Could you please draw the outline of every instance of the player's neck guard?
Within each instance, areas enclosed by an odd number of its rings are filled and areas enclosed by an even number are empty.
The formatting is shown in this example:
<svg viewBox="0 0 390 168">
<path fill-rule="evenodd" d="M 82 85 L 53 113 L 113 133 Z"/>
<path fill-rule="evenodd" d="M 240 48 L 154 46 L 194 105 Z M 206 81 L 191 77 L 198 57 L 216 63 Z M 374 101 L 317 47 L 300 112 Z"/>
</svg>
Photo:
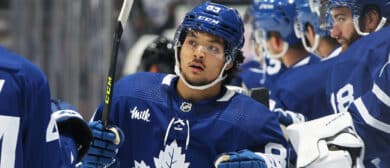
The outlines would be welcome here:
<svg viewBox="0 0 390 168">
<path fill-rule="evenodd" d="M 282 43 L 282 47 L 283 47 L 281 52 L 276 54 L 274 54 L 270 52 L 269 51 L 267 46 L 265 45 L 268 45 L 264 42 L 263 44 L 267 47 L 264 47 L 265 51 L 269 57 L 269 58 L 276 59 L 282 58 L 286 53 L 289 47 L 289 44 L 287 42 L 283 41 Z"/>
<path fill-rule="evenodd" d="M 357 33 L 362 36 L 366 36 L 367 35 L 371 33 L 369 32 L 362 32 L 359 27 L 359 17 L 354 17 L 353 20 L 354 27 Z M 380 22 L 378 24 L 374 32 L 378 31 L 379 30 L 386 24 L 387 20 L 385 17 L 382 17 Z"/>
<path fill-rule="evenodd" d="M 320 37 L 320 35 L 316 34 L 315 35 L 314 40 L 314 44 L 310 47 L 307 43 L 305 37 L 302 37 L 301 40 L 304 47 L 306 51 L 311 52 L 309 53 L 317 54 L 317 50 L 319 45 Z"/>
</svg>

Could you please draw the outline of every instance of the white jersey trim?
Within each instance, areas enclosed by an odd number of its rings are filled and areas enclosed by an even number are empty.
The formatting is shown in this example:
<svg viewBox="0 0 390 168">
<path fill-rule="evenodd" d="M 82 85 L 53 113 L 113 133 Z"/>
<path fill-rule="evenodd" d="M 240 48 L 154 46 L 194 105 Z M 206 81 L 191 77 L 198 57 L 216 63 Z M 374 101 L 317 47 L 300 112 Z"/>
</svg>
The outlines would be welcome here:
<svg viewBox="0 0 390 168">
<path fill-rule="evenodd" d="M 260 73 L 261 74 L 265 73 L 265 70 L 257 68 L 249 68 L 249 71 L 256 73 Z"/>
<path fill-rule="evenodd" d="M 355 100 L 354 104 L 356 105 L 357 109 L 365 122 L 369 125 L 377 129 L 387 133 L 390 134 L 390 125 L 376 119 L 372 116 L 369 113 L 361 98 L 359 98 Z"/>
<path fill-rule="evenodd" d="M 381 69 L 380 72 L 379 77 L 381 77 L 384 72 L 384 71 L 386 67 L 386 66 L 390 64 L 390 51 L 389 53 L 388 60 L 385 64 Z"/>
<path fill-rule="evenodd" d="M 229 101 L 234 95 L 235 93 L 236 92 L 227 88 L 226 91 L 227 92 L 223 95 L 225 96 L 223 96 L 216 101 L 218 102 L 224 102 Z"/>
<path fill-rule="evenodd" d="M 162 83 L 163 85 L 167 85 L 170 86 L 172 79 L 176 77 L 176 75 L 170 74 L 166 75 L 163 79 Z"/>
<path fill-rule="evenodd" d="M 322 59 L 321 61 L 328 60 L 337 56 L 341 53 L 342 49 L 342 47 L 339 47 L 337 48 L 331 52 L 328 56 L 328 57 Z"/>
<path fill-rule="evenodd" d="M 294 68 L 299 67 L 305 65 L 307 65 L 310 61 L 311 58 L 310 55 L 308 56 L 297 63 L 292 67 Z"/>
<path fill-rule="evenodd" d="M 375 82 L 372 90 L 372 91 L 377 98 L 383 103 L 389 107 L 390 107 L 390 99 L 389 95 L 387 95 Z"/>
</svg>

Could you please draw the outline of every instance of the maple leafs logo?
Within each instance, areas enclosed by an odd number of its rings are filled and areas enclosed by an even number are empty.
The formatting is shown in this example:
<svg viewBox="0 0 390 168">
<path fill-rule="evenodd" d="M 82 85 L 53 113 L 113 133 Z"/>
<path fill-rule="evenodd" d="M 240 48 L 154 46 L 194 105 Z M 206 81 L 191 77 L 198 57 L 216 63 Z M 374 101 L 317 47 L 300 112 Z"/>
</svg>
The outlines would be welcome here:
<svg viewBox="0 0 390 168">
<path fill-rule="evenodd" d="M 140 162 L 134 161 L 134 168 L 149 168 L 151 167 L 147 166 L 145 162 L 143 161 Z"/>
<path fill-rule="evenodd" d="M 178 146 L 176 141 L 173 141 L 171 144 L 166 146 L 165 149 L 160 151 L 159 156 L 158 158 L 154 158 L 155 167 L 162 168 L 188 168 L 190 164 L 185 162 L 185 156 L 186 155 L 182 154 L 182 148 Z"/>
</svg>

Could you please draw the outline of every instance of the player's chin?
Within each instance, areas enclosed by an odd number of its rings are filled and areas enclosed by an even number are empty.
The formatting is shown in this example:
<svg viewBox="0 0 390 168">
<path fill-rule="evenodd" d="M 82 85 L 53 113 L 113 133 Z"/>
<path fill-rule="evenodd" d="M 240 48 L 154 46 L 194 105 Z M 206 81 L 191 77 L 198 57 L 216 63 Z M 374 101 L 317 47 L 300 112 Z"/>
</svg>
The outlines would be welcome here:
<svg viewBox="0 0 390 168">
<path fill-rule="evenodd" d="M 189 81 L 190 84 L 194 86 L 201 86 L 211 83 L 207 81 Z"/>
<path fill-rule="evenodd" d="M 210 81 L 206 79 L 205 78 L 198 75 L 192 74 L 188 75 L 184 75 L 184 77 L 188 83 L 194 86 L 200 86 L 205 85 L 209 83 L 210 83 Z"/>
</svg>

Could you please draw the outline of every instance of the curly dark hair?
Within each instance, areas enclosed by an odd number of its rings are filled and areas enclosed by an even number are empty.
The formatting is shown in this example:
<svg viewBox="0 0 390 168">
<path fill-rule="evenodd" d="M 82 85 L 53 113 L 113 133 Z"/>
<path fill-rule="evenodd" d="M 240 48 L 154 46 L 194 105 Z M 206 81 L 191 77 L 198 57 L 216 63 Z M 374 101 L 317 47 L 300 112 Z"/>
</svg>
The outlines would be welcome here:
<svg viewBox="0 0 390 168">
<path fill-rule="evenodd" d="M 225 72 L 226 75 L 227 73 L 227 78 L 221 83 L 224 85 L 230 84 L 231 81 L 236 75 L 239 71 L 239 69 L 242 62 L 243 64 L 244 59 L 243 52 L 241 50 L 237 50 L 235 53 L 235 59 L 233 63 L 233 67 Z"/>
</svg>

